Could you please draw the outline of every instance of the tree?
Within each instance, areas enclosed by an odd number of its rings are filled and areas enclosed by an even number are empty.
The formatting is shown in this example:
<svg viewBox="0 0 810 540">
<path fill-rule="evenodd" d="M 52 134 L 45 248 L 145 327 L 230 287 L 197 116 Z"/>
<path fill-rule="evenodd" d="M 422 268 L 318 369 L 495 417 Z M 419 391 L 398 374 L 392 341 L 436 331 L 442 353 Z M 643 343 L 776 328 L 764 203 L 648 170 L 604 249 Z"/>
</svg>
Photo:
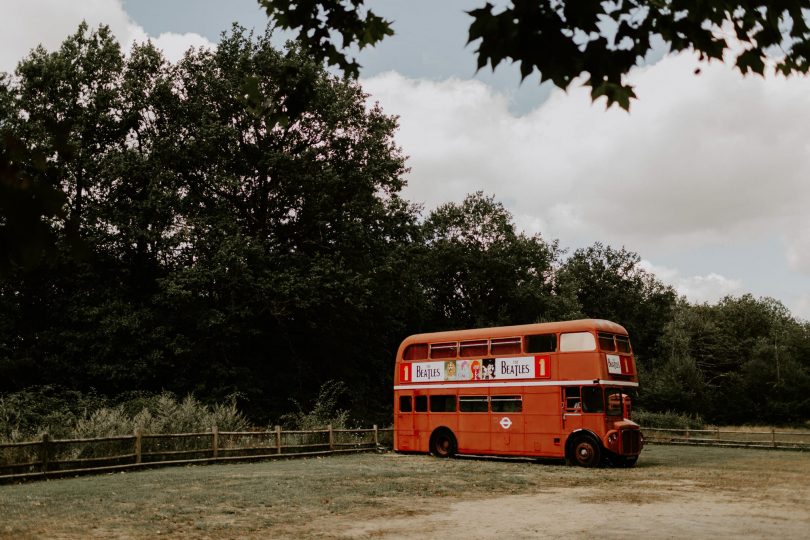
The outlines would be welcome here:
<svg viewBox="0 0 810 540">
<path fill-rule="evenodd" d="M 407 326 L 405 302 L 417 301 L 416 284 L 405 257 L 417 234 L 416 212 L 397 195 L 403 186 L 404 158 L 392 139 L 396 122 L 377 107 L 367 107 L 359 85 L 332 77 L 297 48 L 281 52 L 272 48 L 269 33 L 258 38 L 236 27 L 214 50 L 190 51 L 176 66 L 169 65 L 150 44 L 139 45 L 125 58 L 105 26 L 93 32 L 84 25 L 54 53 L 39 49 L 21 63 L 2 100 L 2 123 L 26 146 L 49 156 L 64 203 L 64 215 L 47 222 L 56 240 L 55 251 L 37 269 L 17 269 L 0 280 L 0 383 L 5 390 L 57 381 L 75 388 L 93 387 L 110 395 L 126 389 L 190 391 L 215 399 L 237 391 L 247 398 L 254 419 L 262 421 L 288 407 L 288 397 L 304 398 L 326 380 L 345 380 L 364 407 L 384 416 L 391 375 L 388 365 Z M 60 152 L 46 126 L 60 118 L 73 118 L 66 136 L 71 155 Z M 75 231 L 87 248 L 81 257 L 69 250 L 66 231 Z"/>
<path fill-rule="evenodd" d="M 660 282 L 655 276 L 641 267 L 639 255 L 624 248 L 619 250 L 595 242 L 593 246 L 576 250 L 561 266 L 558 276 L 559 289 L 570 291 L 578 300 L 582 313 L 589 317 L 612 320 L 626 327 L 633 342 L 634 352 L 642 359 L 654 356 L 656 341 L 670 317 L 676 298 L 674 290 Z"/>
<path fill-rule="evenodd" d="M 512 216 L 501 204 L 480 192 L 467 196 L 461 204 L 447 203 L 430 213 L 423 225 L 425 248 L 422 279 L 431 313 L 427 327 L 434 330 L 504 325 L 568 318 L 576 312 L 575 300 L 555 295 L 553 274 L 560 252 L 556 243 L 546 243 L 539 235 L 529 236 L 516 232 Z"/>
<path fill-rule="evenodd" d="M 643 405 L 651 409 L 699 413 L 709 421 L 723 423 L 765 422 L 782 424 L 804 420 L 809 413 L 810 371 L 806 353 L 809 343 L 806 324 L 799 324 L 779 302 L 768 298 L 755 299 L 750 294 L 739 297 L 726 297 L 715 305 L 690 305 L 681 300 L 660 336 L 658 350 L 659 357 L 645 365 L 642 393 Z"/>
<path fill-rule="evenodd" d="M 548 80 L 565 90 L 583 73 L 594 100 L 605 95 L 608 107 L 615 103 L 628 111 L 634 92 L 624 78 L 633 67 L 642 64 L 649 53 L 664 45 L 671 51 L 695 50 L 702 59 L 723 59 L 725 54 L 734 57 L 736 67 L 743 73 L 764 74 L 767 61 L 773 61 L 776 71 L 786 75 L 807 73 L 810 63 L 810 29 L 807 24 L 808 0 L 746 2 L 742 0 L 698 2 L 679 0 L 629 0 L 614 2 L 575 0 L 512 0 L 511 5 L 497 8 L 488 2 L 484 6 L 467 12 L 473 18 L 469 31 L 469 43 L 479 43 L 476 52 L 479 69 L 489 64 L 493 69 L 505 60 L 518 63 L 524 79 L 538 70 L 541 82 Z M 357 64 L 347 58 L 332 41 L 340 34 L 344 51 L 352 44 L 362 47 L 373 44 L 392 33 L 389 23 L 367 10 L 365 19 L 355 14 L 365 9 L 364 0 L 309 0 L 292 4 L 279 0 L 258 0 L 280 27 L 296 29 L 317 60 L 340 66 L 347 74 L 357 76 Z"/>
</svg>

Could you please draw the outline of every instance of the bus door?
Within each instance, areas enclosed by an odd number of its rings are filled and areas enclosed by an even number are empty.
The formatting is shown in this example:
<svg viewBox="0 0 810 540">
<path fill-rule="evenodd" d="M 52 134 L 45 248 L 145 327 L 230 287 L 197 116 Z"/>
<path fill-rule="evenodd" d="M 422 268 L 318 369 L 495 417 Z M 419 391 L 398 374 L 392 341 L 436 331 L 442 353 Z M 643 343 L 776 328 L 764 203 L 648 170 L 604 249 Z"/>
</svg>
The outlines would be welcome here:
<svg viewBox="0 0 810 540">
<path fill-rule="evenodd" d="M 409 451 L 416 450 L 414 439 L 413 397 L 411 395 L 401 394 L 398 397 L 396 417 L 396 431 L 397 441 L 396 450 Z"/>
<path fill-rule="evenodd" d="M 524 453 L 525 424 L 523 414 L 523 401 L 521 395 L 491 395 L 490 400 L 491 411 L 490 415 L 491 445 L 492 451 L 496 453 Z"/>
<path fill-rule="evenodd" d="M 582 400 L 581 391 L 579 386 L 561 386 L 562 396 L 562 433 L 570 433 L 583 427 L 582 408 Z"/>
</svg>

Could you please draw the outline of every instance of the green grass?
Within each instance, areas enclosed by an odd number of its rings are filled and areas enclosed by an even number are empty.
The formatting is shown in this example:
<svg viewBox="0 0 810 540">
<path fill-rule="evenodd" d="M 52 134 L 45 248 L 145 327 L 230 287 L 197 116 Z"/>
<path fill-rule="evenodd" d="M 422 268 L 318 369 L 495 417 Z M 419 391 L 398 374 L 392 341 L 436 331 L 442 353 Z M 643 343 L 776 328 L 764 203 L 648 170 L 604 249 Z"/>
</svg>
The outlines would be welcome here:
<svg viewBox="0 0 810 540">
<path fill-rule="evenodd" d="M 528 494 L 569 487 L 593 487 L 595 495 L 637 501 L 688 485 L 691 489 L 738 494 L 742 498 L 782 497 L 788 505 L 807 495 L 792 488 L 810 485 L 810 453 L 737 449 L 654 446 L 645 449 L 636 469 L 581 469 L 554 463 L 468 459 L 442 460 L 420 455 L 364 454 L 246 464 L 179 467 L 0 486 L 0 537 L 82 537 L 86 536 L 150 538 L 163 535 L 201 537 L 334 537 L 328 524 L 369 517 L 400 517 L 436 511 L 441 501 L 470 500 L 508 494 Z"/>
</svg>

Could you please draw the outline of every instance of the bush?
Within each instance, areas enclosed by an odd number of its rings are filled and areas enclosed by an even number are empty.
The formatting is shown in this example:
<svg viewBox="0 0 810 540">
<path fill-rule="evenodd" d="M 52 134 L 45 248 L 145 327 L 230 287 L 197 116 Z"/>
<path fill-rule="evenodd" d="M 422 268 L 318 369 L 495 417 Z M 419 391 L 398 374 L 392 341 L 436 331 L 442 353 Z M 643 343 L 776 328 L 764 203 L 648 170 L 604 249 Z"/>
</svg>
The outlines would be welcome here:
<svg viewBox="0 0 810 540">
<path fill-rule="evenodd" d="M 281 417 L 281 423 L 286 426 L 298 430 L 309 430 L 322 429 L 329 425 L 336 429 L 346 429 L 348 421 L 348 411 L 339 407 L 339 400 L 348 394 L 348 388 L 343 382 L 330 380 L 326 382 L 321 386 L 317 397 L 310 411 L 306 413 L 298 401 L 292 400 L 298 411 L 293 413 L 286 414 Z"/>
<path fill-rule="evenodd" d="M 150 434 L 209 432 L 214 425 L 221 431 L 246 431 L 249 427 L 248 420 L 238 411 L 234 397 L 226 403 L 207 406 L 190 394 L 180 401 L 172 393 L 166 392 L 155 395 L 136 393 L 125 396 L 114 405 L 107 399 L 92 393 L 88 394 L 44 385 L 0 397 L 0 442 L 17 442 L 37 439 L 46 432 L 54 439 L 79 439 L 130 435 L 138 430 Z"/>
<path fill-rule="evenodd" d="M 702 418 L 698 415 L 693 416 L 685 414 L 669 411 L 661 413 L 659 412 L 652 412 L 639 409 L 633 411 L 633 420 L 643 428 L 676 429 L 701 429 L 705 426 Z"/>
</svg>

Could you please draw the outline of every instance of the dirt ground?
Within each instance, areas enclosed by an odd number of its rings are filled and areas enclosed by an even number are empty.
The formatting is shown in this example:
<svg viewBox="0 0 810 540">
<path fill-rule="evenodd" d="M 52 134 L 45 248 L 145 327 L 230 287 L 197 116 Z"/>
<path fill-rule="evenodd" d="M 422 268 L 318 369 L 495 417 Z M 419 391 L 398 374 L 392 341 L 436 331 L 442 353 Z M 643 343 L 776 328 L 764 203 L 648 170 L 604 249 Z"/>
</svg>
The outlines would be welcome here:
<svg viewBox="0 0 810 540">
<path fill-rule="evenodd" d="M 810 538 L 810 486 L 805 479 L 810 458 L 805 454 L 707 448 L 678 448 L 657 446 L 647 448 L 644 461 L 624 478 L 615 478 L 615 485 L 596 482 L 590 486 L 574 485 L 536 490 L 532 493 L 448 502 L 429 512 L 417 511 L 411 516 L 375 518 L 348 523 L 341 538 L 414 538 L 477 539 L 506 538 L 519 539 L 554 537 L 577 538 L 625 538 L 638 535 L 647 538 Z M 717 469 L 702 470 L 701 463 L 688 464 L 689 459 L 709 454 L 716 458 L 728 453 L 729 461 L 719 460 Z M 680 449 L 685 455 L 669 476 L 657 474 L 672 467 L 672 458 Z M 327 523 L 321 533 L 334 529 L 334 523 Z"/>
<path fill-rule="evenodd" d="M 465 458 L 442 460 L 423 455 L 369 454 L 269 462 L 170 468 L 0 486 L 0 538 L 276 538 L 385 539 L 445 538 L 449 539 L 530 538 L 622 538 L 635 535 L 647 538 L 810 538 L 810 452 L 685 447 L 649 445 L 634 469 L 584 469 L 551 462 Z"/>
<path fill-rule="evenodd" d="M 680 487 L 651 485 L 644 491 L 644 502 L 627 502 L 617 499 L 606 501 L 604 489 L 578 487 L 557 489 L 535 494 L 498 497 L 451 503 L 440 511 L 412 517 L 374 519 L 352 523 L 341 536 L 345 538 L 404 538 L 484 539 L 499 538 L 524 539 L 550 537 L 581 538 L 625 538 L 637 536 L 647 538 L 810 538 L 810 515 L 806 504 L 786 506 L 781 503 L 756 497 L 745 500 L 722 493 L 696 493 L 687 482 Z"/>
</svg>

